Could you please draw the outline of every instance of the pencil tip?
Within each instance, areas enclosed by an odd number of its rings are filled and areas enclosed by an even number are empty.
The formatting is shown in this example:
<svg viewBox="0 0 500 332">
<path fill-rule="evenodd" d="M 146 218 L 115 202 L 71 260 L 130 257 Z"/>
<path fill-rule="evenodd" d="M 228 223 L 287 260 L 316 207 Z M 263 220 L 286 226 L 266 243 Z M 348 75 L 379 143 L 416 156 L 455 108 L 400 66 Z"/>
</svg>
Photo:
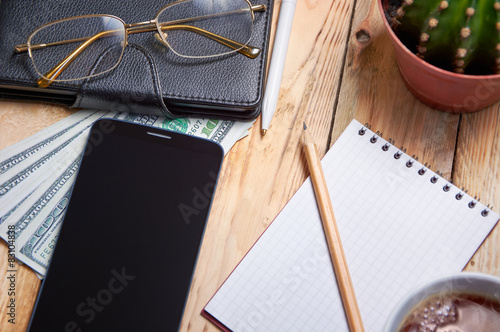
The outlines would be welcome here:
<svg viewBox="0 0 500 332">
<path fill-rule="evenodd" d="M 313 143 L 313 141 L 308 130 L 306 130 L 307 128 L 307 126 L 304 121 L 303 126 L 303 130 L 304 128 L 302 135 L 301 140 L 303 144 L 309 144 Z"/>
<path fill-rule="evenodd" d="M 267 132 L 267 130 L 266 129 L 262 129 L 262 131 L 261 131 L 263 136 L 265 136 Z"/>
</svg>

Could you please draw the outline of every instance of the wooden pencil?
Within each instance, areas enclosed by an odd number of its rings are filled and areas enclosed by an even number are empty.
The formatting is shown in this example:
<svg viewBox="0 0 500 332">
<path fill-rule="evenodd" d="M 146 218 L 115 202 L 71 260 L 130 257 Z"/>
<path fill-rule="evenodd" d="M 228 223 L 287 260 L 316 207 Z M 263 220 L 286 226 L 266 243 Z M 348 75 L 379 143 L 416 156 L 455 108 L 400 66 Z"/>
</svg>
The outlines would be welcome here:
<svg viewBox="0 0 500 332">
<path fill-rule="evenodd" d="M 364 331 L 362 320 L 347 264 L 332 206 L 320 159 L 315 145 L 307 131 L 307 127 L 304 122 L 304 129 L 302 137 L 302 141 L 307 160 L 311 178 L 325 234 L 327 241 L 331 259 L 333 264 L 336 277 L 349 326 L 351 332 L 359 332 Z"/>
</svg>

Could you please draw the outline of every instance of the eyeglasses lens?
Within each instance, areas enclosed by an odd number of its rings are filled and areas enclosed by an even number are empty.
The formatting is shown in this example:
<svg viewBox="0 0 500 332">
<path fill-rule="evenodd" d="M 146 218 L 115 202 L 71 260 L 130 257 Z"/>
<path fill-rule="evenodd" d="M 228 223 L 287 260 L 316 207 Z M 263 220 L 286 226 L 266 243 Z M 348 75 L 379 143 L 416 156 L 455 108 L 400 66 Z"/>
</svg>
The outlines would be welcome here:
<svg viewBox="0 0 500 332">
<path fill-rule="evenodd" d="M 194 57 L 209 57 L 234 52 L 248 44 L 252 33 L 252 13 L 249 3 L 244 0 L 187 0 L 177 2 L 164 8 L 157 16 L 157 25 L 159 33 L 166 44 L 176 53 L 181 56 Z"/>
<path fill-rule="evenodd" d="M 119 62 L 124 51 L 126 37 L 125 26 L 119 19 L 105 15 L 97 15 L 85 17 L 73 18 L 50 23 L 39 28 L 31 35 L 28 41 L 29 52 L 38 73 L 43 77 L 57 81 L 73 80 L 90 77 L 101 74 L 114 68 Z M 54 77 L 49 74 L 58 67 L 65 66 Z"/>
</svg>

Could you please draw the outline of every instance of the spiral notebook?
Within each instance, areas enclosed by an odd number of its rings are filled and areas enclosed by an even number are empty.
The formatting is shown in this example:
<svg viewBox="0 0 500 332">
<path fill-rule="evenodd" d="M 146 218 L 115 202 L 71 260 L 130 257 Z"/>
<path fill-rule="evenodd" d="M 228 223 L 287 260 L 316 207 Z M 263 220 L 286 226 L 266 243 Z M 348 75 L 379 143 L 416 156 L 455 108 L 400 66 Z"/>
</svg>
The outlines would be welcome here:
<svg viewBox="0 0 500 332">
<path fill-rule="evenodd" d="M 366 331 L 381 331 L 387 318 L 400 300 L 418 285 L 441 275 L 460 272 L 498 221 L 500 216 L 388 142 L 358 122 L 353 120 L 322 160 L 325 175 L 363 321 Z M 308 179 L 262 235 L 205 307 L 203 314 L 225 330 L 240 332 L 257 331 L 349 331 L 322 227 L 312 185 Z"/>
</svg>

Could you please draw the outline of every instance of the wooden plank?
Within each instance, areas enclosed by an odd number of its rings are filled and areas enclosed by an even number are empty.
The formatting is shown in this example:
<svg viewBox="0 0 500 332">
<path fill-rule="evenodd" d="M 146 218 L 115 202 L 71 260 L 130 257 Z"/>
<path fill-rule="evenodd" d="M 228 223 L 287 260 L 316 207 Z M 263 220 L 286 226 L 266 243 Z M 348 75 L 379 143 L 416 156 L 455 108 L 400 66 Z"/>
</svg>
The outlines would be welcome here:
<svg viewBox="0 0 500 332">
<path fill-rule="evenodd" d="M 409 155 L 415 155 L 419 160 L 430 164 L 432 170 L 442 172 L 445 179 L 450 179 L 458 125 L 460 115 L 441 112 L 430 108 L 419 101 L 406 89 L 399 73 L 392 44 L 382 22 L 382 18 L 378 9 L 376 0 L 357 0 L 352 31 L 350 35 L 349 45 L 332 135 L 331 145 L 354 117 L 362 123 L 372 124 L 372 130 L 382 132 L 385 139 L 392 138 L 397 146 L 406 148 Z"/>
<path fill-rule="evenodd" d="M 200 331 L 211 331 L 217 328 L 199 315 L 204 306 L 270 222 L 274 219 L 305 179 L 307 175 L 306 161 L 299 145 L 303 121 L 306 121 L 313 137 L 320 147 L 320 156 L 325 154 L 333 115 L 333 110 L 341 72 L 352 11 L 352 2 L 348 0 L 332 1 L 297 1 L 297 5 L 277 109 L 267 135 L 262 137 L 260 133 L 260 119 L 254 125 L 251 135 L 235 145 L 225 159 L 218 187 L 201 251 L 200 258 L 181 330 Z"/>
<path fill-rule="evenodd" d="M 1 100 L 0 103 L 0 150 L 21 140 L 28 137 L 75 112 L 66 107 L 40 103 L 28 102 L 17 102 Z"/>
<path fill-rule="evenodd" d="M 17 264 L 15 268 L 18 271 L 10 273 L 7 265 L 8 249 L 6 244 L 3 240 L 0 244 L 0 257 L 3 257 L 0 261 L 0 288 L 2 291 L 2 295 L 0 298 L 0 317 L 3 317 L 0 321 L 0 330 L 5 331 L 26 331 L 28 326 L 29 321 L 41 283 L 41 281 L 29 267 Z M 12 298 L 15 300 L 14 324 L 10 323 L 11 316 L 7 316 L 11 311 L 7 306 Z M 8 277 L 14 274 L 15 278 L 11 282 Z M 14 291 L 13 295 L 9 295 L 10 290 Z"/>
<path fill-rule="evenodd" d="M 463 115 L 461 119 L 453 177 L 453 181 L 459 186 L 467 188 L 470 195 L 478 197 L 482 203 L 492 205 L 497 213 L 500 209 L 500 102 L 484 110 L 471 114 Z M 500 276 L 500 224 L 497 225 L 466 267 L 467 271 L 480 271 Z"/>
</svg>

